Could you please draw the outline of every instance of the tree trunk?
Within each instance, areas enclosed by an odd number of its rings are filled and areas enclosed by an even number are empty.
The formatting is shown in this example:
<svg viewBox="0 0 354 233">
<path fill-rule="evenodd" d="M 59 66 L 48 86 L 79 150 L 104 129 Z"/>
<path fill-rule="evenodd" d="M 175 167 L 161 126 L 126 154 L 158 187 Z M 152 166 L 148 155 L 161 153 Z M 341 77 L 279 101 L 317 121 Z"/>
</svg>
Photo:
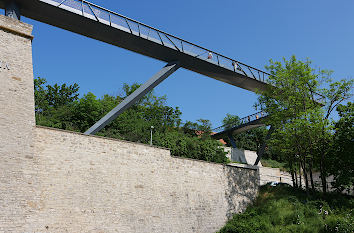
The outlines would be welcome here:
<svg viewBox="0 0 354 233">
<path fill-rule="evenodd" d="M 299 164 L 299 177 L 300 181 L 299 179 L 300 188 L 302 189 L 302 179 L 301 168 L 300 161 Z"/>
<path fill-rule="evenodd" d="M 327 140 L 322 140 L 322 144 L 320 148 L 321 157 L 320 162 L 320 175 L 322 186 L 322 188 L 324 195 L 327 191 L 327 189 L 326 184 L 327 186 L 325 171 L 325 166 L 324 162 L 325 158 L 325 149 L 324 147 L 325 143 L 329 143 L 325 141 Z M 323 127 L 322 134 L 322 138 L 324 138 L 324 129 Z M 327 114 L 327 118 L 329 116 L 328 112 Z"/>
<path fill-rule="evenodd" d="M 294 171 L 292 167 L 291 170 L 292 171 L 290 171 L 292 179 L 293 187 L 296 187 L 295 182 Z"/>
<path fill-rule="evenodd" d="M 324 194 L 325 193 L 327 192 L 327 188 L 326 186 L 327 184 L 324 170 L 323 157 L 324 157 L 323 155 L 320 163 L 320 174 L 322 185 L 322 189 Z"/>
<path fill-rule="evenodd" d="M 290 166 L 290 172 L 292 179 L 293 187 L 297 187 L 295 185 L 294 170 L 294 166 L 292 160 L 290 160 L 289 166 L 290 164 L 289 168 Z"/>
<path fill-rule="evenodd" d="M 305 186 L 305 188 L 308 195 L 308 193 L 309 186 L 308 179 L 306 165 L 306 161 L 304 156 L 304 160 L 302 164 L 302 168 L 304 176 Z"/>
<path fill-rule="evenodd" d="M 299 187 L 298 184 L 298 178 L 297 177 L 296 166 L 294 170 L 295 180 L 295 187 L 299 188 L 297 187 Z"/>
<path fill-rule="evenodd" d="M 312 170 L 313 166 L 313 160 L 311 159 L 309 166 L 310 178 L 312 191 L 313 191 L 314 193 L 315 189 L 313 178 L 313 174 Z"/>
</svg>

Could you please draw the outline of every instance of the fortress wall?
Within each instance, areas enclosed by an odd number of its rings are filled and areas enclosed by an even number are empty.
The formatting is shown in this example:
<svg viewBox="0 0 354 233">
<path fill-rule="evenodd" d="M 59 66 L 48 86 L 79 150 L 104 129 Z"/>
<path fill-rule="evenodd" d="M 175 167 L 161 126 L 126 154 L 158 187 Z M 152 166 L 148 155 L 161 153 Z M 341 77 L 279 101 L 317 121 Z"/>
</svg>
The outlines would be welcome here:
<svg viewBox="0 0 354 233">
<path fill-rule="evenodd" d="M 40 199 L 32 205 L 34 213 L 29 220 L 28 229 L 43 230 L 47 228 L 52 232 L 214 232 L 222 227 L 232 213 L 243 211 L 255 196 L 258 188 L 257 178 L 258 170 L 234 167 L 187 159 L 170 157 L 170 150 L 134 143 L 91 136 L 45 128 L 37 127 L 35 131 L 35 157 L 38 164 L 37 174 L 39 182 Z"/>
<path fill-rule="evenodd" d="M 236 167 L 171 157 L 169 150 L 133 143 L 38 127 L 35 126 L 31 37 L 32 26 L 0 15 L 0 59 L 1 63 L 0 74 L 0 232 L 127 232 L 214 232 L 220 228 L 231 214 L 244 210 L 258 192 L 258 170 L 245 167 Z"/>
<path fill-rule="evenodd" d="M 32 26 L 4 16 L 0 14 L 0 232 L 16 232 L 26 221 L 26 216 L 31 215 L 31 210 L 27 206 L 28 202 L 32 201 L 36 195 L 36 191 L 32 184 L 36 182 L 36 172 L 33 161 L 33 128 L 35 124 L 34 109 L 33 81 L 31 32 Z"/>
</svg>

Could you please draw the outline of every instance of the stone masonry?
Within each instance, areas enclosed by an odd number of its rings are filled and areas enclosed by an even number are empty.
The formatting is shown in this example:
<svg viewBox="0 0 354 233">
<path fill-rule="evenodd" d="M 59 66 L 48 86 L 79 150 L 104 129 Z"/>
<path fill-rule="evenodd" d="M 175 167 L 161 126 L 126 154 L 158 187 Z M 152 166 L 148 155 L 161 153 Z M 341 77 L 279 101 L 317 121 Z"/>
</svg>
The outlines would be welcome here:
<svg viewBox="0 0 354 233">
<path fill-rule="evenodd" d="M 36 183 L 35 169 L 33 169 L 33 130 L 35 125 L 33 87 L 32 48 L 31 44 L 32 36 L 31 37 L 32 26 L 25 24 L 13 19 L 0 15 L 0 59 L 1 63 L 0 74 L 0 232 L 16 232 L 25 224 L 27 216 L 31 215 L 31 210 L 27 204 L 34 199 L 35 193 L 33 184 Z"/>
<path fill-rule="evenodd" d="M 32 54 L 31 47 L 31 26 L 0 15 L 0 59 L 1 63 L 0 78 L 0 232 L 140 232 L 214 232 L 221 228 L 232 214 L 243 211 L 257 194 L 259 181 L 257 169 L 251 167 L 229 166 L 181 158 L 171 157 L 169 150 L 145 145 L 35 126 L 33 88 Z"/>
</svg>

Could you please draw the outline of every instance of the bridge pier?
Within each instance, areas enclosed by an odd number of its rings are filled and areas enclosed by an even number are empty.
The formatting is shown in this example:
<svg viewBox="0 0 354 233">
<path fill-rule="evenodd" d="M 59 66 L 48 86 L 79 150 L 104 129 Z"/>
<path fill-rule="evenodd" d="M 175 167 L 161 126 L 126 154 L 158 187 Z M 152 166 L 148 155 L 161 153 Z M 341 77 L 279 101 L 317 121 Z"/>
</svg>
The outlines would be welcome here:
<svg viewBox="0 0 354 233">
<path fill-rule="evenodd" d="M 18 4 L 14 1 L 7 1 L 5 4 L 5 16 L 15 19 L 20 20 L 21 15 L 20 14 L 20 8 Z"/>
<path fill-rule="evenodd" d="M 258 154 L 258 156 L 254 165 L 258 165 L 258 164 L 264 153 L 267 142 L 269 140 L 272 133 L 274 129 L 272 125 L 270 128 L 271 129 L 269 129 L 264 142 L 262 145 Z"/>
<path fill-rule="evenodd" d="M 176 71 L 180 66 L 180 62 L 174 62 L 168 64 L 164 67 L 144 84 L 126 98 L 117 106 L 102 118 L 84 133 L 87 135 L 93 135 L 95 134 L 118 117 L 122 113 L 131 106 L 142 97 L 150 91 L 168 77 Z"/>
<path fill-rule="evenodd" d="M 230 133 L 229 132 L 228 137 L 230 141 L 230 145 L 231 143 L 232 148 L 237 148 L 236 142 L 235 141 L 232 135 L 232 133 Z"/>
</svg>

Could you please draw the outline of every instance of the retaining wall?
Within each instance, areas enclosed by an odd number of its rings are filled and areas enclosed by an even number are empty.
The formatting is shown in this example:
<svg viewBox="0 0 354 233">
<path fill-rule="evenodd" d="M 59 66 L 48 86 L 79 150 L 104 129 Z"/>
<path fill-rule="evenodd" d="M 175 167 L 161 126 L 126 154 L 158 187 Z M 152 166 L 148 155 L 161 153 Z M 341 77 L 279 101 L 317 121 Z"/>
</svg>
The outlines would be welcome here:
<svg viewBox="0 0 354 233">
<path fill-rule="evenodd" d="M 31 36 L 32 26 L 0 15 L 0 59 L 1 63 L 0 74 L 0 232 L 214 232 L 223 226 L 232 213 L 242 212 L 257 194 L 259 181 L 257 168 L 230 166 L 172 157 L 169 150 L 140 144 L 39 127 L 35 127 L 34 108 Z"/>
</svg>

